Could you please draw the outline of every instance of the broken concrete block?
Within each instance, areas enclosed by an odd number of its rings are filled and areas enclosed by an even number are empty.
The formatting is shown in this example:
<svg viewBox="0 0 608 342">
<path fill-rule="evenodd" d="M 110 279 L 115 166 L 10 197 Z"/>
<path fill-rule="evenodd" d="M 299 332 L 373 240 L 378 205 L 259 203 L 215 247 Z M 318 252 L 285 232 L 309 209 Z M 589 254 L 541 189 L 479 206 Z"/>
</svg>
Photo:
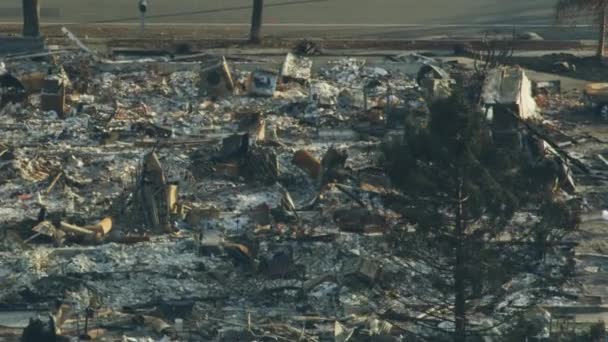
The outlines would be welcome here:
<svg viewBox="0 0 608 342">
<path fill-rule="evenodd" d="M 358 273 L 361 276 L 368 281 L 372 282 L 376 280 L 379 274 L 380 270 L 377 262 L 373 262 L 369 260 L 363 259 L 361 259 L 359 264 Z"/>
<path fill-rule="evenodd" d="M 523 69 L 519 67 L 500 67 L 489 71 L 482 89 L 482 102 L 487 111 L 492 113 L 491 121 L 499 123 L 506 122 L 513 121 L 511 111 L 515 111 L 520 118 L 524 120 L 538 120 L 542 118 L 537 109 L 536 102 L 532 95 L 532 84 L 530 80 Z M 500 128 L 505 130 L 505 127 Z"/>
<path fill-rule="evenodd" d="M 310 100 L 318 106 L 321 107 L 330 107 L 336 105 L 338 97 L 340 90 L 336 87 L 326 82 L 316 82 L 311 85 L 310 90 Z"/>
<path fill-rule="evenodd" d="M 261 70 L 256 70 L 251 73 L 248 79 L 247 86 L 248 94 L 251 96 L 257 96 L 272 97 L 276 89 L 278 80 L 278 75 L 275 71 Z"/>
<path fill-rule="evenodd" d="M 321 164 L 318 159 L 309 152 L 305 150 L 298 150 L 294 155 L 293 161 L 295 165 L 306 171 L 313 179 L 317 179 L 321 171 Z"/>
<path fill-rule="evenodd" d="M 54 75 L 49 75 L 44 79 L 41 94 L 41 110 L 46 111 L 53 111 L 57 113 L 60 117 L 64 117 L 65 111 L 65 106 L 66 90 L 64 82 L 63 84 L 63 79 L 58 76 Z"/>
<path fill-rule="evenodd" d="M 146 224 L 151 228 L 165 230 L 169 230 L 169 212 L 167 208 L 166 184 L 167 185 L 165 174 L 156 153 L 150 152 L 144 158 L 141 175 L 138 180 L 136 192 L 136 199 Z"/>
<path fill-rule="evenodd" d="M 200 78 L 199 87 L 199 96 L 222 97 L 232 95 L 235 87 L 234 84 L 230 69 L 224 57 L 222 57 L 221 61 L 215 65 L 203 68 L 199 73 Z"/>
<path fill-rule="evenodd" d="M 291 81 L 302 82 L 307 82 L 311 79 L 312 75 L 312 71 L 313 61 L 309 58 L 294 55 L 293 53 L 288 53 L 284 61 L 281 71 L 282 82 L 287 83 Z"/>
<path fill-rule="evenodd" d="M 364 258 L 358 258 L 350 262 L 345 263 L 341 273 L 345 277 L 355 277 L 371 285 L 375 282 L 378 277 L 380 273 L 380 268 L 377 262 L 372 261 Z"/>
</svg>

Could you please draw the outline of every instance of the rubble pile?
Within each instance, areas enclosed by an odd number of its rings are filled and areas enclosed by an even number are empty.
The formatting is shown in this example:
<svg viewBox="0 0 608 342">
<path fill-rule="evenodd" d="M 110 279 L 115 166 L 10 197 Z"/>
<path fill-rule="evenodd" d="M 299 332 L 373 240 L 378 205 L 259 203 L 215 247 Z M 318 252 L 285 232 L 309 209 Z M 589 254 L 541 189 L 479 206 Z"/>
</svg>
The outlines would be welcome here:
<svg viewBox="0 0 608 342">
<path fill-rule="evenodd" d="M 152 60 L 91 60 L 88 53 L 64 56 L 51 62 L 9 61 L 4 68 L 18 83 L 0 82 L 0 129 L 0 311 L 0 334 L 20 336 L 25 327 L 33 337 L 59 333 L 64 336 L 103 336 L 143 342 L 165 335 L 166 339 L 234 341 L 272 340 L 347 341 L 357 335 L 390 341 L 402 339 L 417 328 L 407 319 L 428 311 L 434 300 L 420 301 L 415 278 L 432 270 L 418 269 L 416 262 L 393 256 L 386 235 L 395 227 L 405 228 L 408 221 L 389 205 L 391 197 L 400 196 L 377 163 L 381 141 L 402 134 L 406 121 L 423 121 L 427 111 L 425 84 L 430 83 L 431 97 L 449 94 L 449 74 L 438 67 L 430 68 L 441 82 L 418 82 L 418 71 L 433 61 L 413 55 L 417 68 L 401 67 L 402 59 L 373 66 L 362 59 L 340 59 L 318 67 L 309 56 L 312 48 L 304 46 L 299 55 L 291 54 L 277 63 L 228 62 L 222 57 L 201 62 L 171 62 Z M 514 301 L 528 289 L 514 288 Z"/>
<path fill-rule="evenodd" d="M 365 65 L 365 60 L 349 59 L 333 62 L 314 75 L 312 59 L 291 54 L 276 68 L 227 63 L 223 57 L 214 62 L 88 61 L 89 56 L 76 54 L 46 62 L 8 61 L 5 74 L 27 79 L 26 97 L 12 96 L 16 87 L 3 84 L 2 129 L 0 172 L 0 207 L 2 231 L 0 304 L 6 310 L 40 315 L 38 321 L 0 322 L 1 328 L 32 329 L 31 335 L 48 333 L 44 327 L 51 323 L 65 336 L 94 332 L 136 338 L 164 335 L 185 339 L 234 341 L 261 336 L 312 340 L 337 334 L 352 334 L 357 326 L 372 334 L 403 335 L 374 312 L 389 309 L 384 287 L 397 287 L 386 256 L 389 252 L 381 234 L 400 222 L 400 216 L 384 206 L 382 198 L 388 189 L 384 174 L 373 168 L 381 139 L 373 137 L 389 134 L 400 126 L 385 120 L 387 104 L 404 105 L 422 99 L 421 88 L 407 75 Z M 37 73 L 22 70 L 48 70 Z"/>
</svg>

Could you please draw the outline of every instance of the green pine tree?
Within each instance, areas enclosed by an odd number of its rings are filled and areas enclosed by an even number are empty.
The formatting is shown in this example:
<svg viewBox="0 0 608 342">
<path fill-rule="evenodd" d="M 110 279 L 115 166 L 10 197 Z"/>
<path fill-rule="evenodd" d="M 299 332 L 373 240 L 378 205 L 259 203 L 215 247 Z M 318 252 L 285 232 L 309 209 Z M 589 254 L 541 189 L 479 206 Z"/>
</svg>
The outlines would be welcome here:
<svg viewBox="0 0 608 342">
<path fill-rule="evenodd" d="M 552 195 L 546 191 L 547 185 L 555 179 L 542 171 L 545 166 L 542 158 L 512 146 L 500 146 L 493 141 L 491 130 L 483 115 L 471 108 L 460 91 L 456 91 L 452 97 L 431 104 L 428 127 L 420 129 L 407 129 L 403 140 L 387 145 L 384 152 L 389 175 L 394 183 L 401 189 L 408 200 L 404 214 L 416 227 L 416 233 L 403 232 L 393 239 L 396 252 L 424 265 L 428 271 L 421 276 L 421 287 L 428 287 L 428 303 L 435 308 L 432 312 L 451 312 L 453 328 L 450 332 L 455 342 L 463 342 L 478 329 L 469 323 L 470 314 L 492 315 L 504 294 L 503 286 L 519 274 L 538 270 L 542 262 L 537 250 L 542 247 L 544 256 L 547 241 L 554 243 L 563 236 L 550 229 L 562 230 L 570 227 L 569 206 L 553 205 Z M 542 214 L 542 210 L 560 214 L 552 220 L 545 218 L 535 225 L 515 224 L 514 215 L 522 211 Z M 448 320 L 447 315 L 436 315 L 438 320 Z M 543 199 L 547 204 L 539 207 L 539 199 Z"/>
</svg>

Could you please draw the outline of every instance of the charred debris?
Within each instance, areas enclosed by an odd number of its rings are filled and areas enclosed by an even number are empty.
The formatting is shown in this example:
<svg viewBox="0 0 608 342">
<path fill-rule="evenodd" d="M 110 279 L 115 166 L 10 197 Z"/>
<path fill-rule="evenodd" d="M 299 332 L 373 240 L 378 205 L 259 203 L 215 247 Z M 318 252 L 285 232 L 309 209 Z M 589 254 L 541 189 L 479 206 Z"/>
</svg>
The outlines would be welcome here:
<svg viewBox="0 0 608 342">
<path fill-rule="evenodd" d="M 66 35 L 79 47 L 79 52 L 60 55 L 6 57 L 0 72 L 0 214 L 0 336 L 28 341 L 57 341 L 77 337 L 89 340 L 278 341 L 416 341 L 482 337 L 501 342 L 515 329 L 515 318 L 530 314 L 543 323 L 539 333 L 544 333 L 553 307 L 579 304 L 585 295 L 567 281 L 574 274 L 575 232 L 584 200 L 577 179 L 587 182 L 599 173 L 563 143 L 564 134 L 546 120 L 549 102 L 561 96 L 530 81 L 524 69 L 499 65 L 487 71 L 476 95 L 462 89 L 463 80 L 479 76 L 469 65 L 407 53 L 386 59 L 338 58 L 332 61 L 299 55 L 304 51 L 322 52 L 305 43 L 281 59 L 203 54 L 173 60 L 105 58 L 94 53 L 67 31 Z M 469 98 L 480 98 L 479 103 L 456 104 Z"/>
</svg>

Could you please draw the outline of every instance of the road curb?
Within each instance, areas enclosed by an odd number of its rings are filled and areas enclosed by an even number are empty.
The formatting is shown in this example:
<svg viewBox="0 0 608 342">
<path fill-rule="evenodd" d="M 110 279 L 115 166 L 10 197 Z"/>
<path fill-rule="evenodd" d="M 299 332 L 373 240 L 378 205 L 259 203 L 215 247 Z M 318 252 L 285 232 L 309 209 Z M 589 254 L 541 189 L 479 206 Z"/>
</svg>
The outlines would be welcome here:
<svg viewBox="0 0 608 342">
<path fill-rule="evenodd" d="M 178 48 L 190 49 L 194 51 L 212 48 L 257 48 L 261 49 L 282 48 L 292 48 L 301 38 L 270 36 L 265 37 L 263 43 L 259 45 L 253 45 L 243 38 L 243 30 L 238 30 L 210 28 L 197 28 L 196 31 L 186 26 L 182 27 L 150 27 L 145 34 L 141 34 L 138 29 L 131 26 L 77 25 L 68 25 L 68 29 L 81 38 L 83 42 L 95 45 L 99 44 L 111 47 L 152 48 L 172 50 Z M 467 49 L 484 50 L 484 44 L 480 38 L 466 39 L 447 39 L 427 40 L 397 39 L 349 39 L 326 37 L 313 37 L 308 39 L 314 41 L 322 48 L 336 50 L 344 49 L 373 50 L 442 50 Z M 544 40 L 540 41 L 524 40 L 502 40 L 495 42 L 496 48 L 511 46 L 514 50 L 539 51 L 587 50 L 595 49 L 595 45 L 592 41 L 570 40 Z M 65 44 L 65 39 L 61 31 L 61 25 L 42 25 L 42 31 L 50 44 Z M 19 36 L 21 28 L 18 24 L 0 24 L 0 32 Z"/>
</svg>

